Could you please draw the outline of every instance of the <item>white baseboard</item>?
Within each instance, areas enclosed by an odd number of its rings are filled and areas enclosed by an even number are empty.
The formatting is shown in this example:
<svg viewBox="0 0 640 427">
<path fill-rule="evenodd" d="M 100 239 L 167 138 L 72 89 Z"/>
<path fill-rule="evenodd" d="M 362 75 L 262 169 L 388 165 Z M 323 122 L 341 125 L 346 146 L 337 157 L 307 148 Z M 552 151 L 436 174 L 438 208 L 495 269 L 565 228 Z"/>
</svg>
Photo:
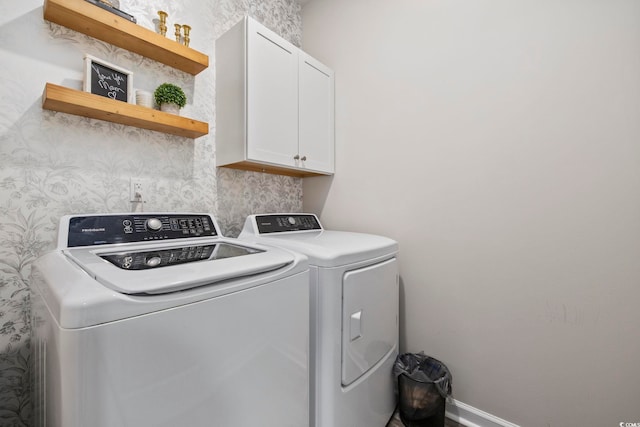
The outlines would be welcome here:
<svg viewBox="0 0 640 427">
<path fill-rule="evenodd" d="M 473 407 L 457 400 L 449 398 L 446 404 L 446 417 L 466 427 L 520 427 L 515 424 Z"/>
</svg>

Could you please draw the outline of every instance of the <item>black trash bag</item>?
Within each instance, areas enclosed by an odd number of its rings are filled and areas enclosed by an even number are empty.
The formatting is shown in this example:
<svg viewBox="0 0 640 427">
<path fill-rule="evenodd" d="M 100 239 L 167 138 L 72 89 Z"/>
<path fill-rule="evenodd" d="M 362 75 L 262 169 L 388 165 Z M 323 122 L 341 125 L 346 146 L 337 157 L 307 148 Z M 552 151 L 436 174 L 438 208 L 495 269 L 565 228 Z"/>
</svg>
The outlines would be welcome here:
<svg viewBox="0 0 640 427">
<path fill-rule="evenodd" d="M 394 363 L 393 372 L 397 380 L 400 418 L 406 427 L 416 427 L 435 425 L 427 421 L 436 419 L 442 420 L 436 425 L 444 425 L 444 409 L 446 397 L 450 395 L 452 390 L 452 376 L 445 364 L 421 352 L 416 354 L 412 353 L 407 353 L 399 355 Z"/>
</svg>

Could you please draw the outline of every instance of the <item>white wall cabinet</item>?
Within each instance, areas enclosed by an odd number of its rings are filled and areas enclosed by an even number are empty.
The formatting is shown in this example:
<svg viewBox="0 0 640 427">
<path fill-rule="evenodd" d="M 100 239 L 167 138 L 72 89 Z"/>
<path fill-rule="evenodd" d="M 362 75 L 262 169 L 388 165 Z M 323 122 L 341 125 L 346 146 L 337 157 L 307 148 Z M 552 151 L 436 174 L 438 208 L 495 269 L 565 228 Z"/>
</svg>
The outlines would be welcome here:
<svg viewBox="0 0 640 427">
<path fill-rule="evenodd" d="M 217 165 L 241 169 L 297 176 L 327 175 L 334 172 L 334 72 L 295 46 L 249 17 L 246 18 L 216 40 L 216 152 Z"/>
</svg>

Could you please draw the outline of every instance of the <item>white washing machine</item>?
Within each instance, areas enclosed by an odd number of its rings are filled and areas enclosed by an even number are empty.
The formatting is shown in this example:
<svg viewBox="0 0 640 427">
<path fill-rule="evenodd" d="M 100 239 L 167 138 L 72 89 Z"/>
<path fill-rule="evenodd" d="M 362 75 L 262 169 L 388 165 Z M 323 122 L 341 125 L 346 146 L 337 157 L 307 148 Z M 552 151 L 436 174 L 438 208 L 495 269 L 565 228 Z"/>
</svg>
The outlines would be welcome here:
<svg viewBox="0 0 640 427">
<path fill-rule="evenodd" d="M 36 260 L 32 270 L 34 393 L 35 427 L 114 427 L 307 426 L 309 421 L 309 275 L 306 257 L 287 250 L 244 243 L 221 236 L 214 218 L 207 214 L 144 214 L 73 215 L 61 219 L 57 249 Z"/>
<path fill-rule="evenodd" d="M 393 413 L 395 406 L 394 384 L 392 367 L 398 352 L 398 315 L 399 293 L 397 256 L 398 246 L 396 242 L 384 237 L 366 234 L 324 230 L 314 214 L 265 214 L 249 216 L 238 239 L 250 242 L 267 244 L 296 251 L 309 256 L 311 293 L 310 305 L 311 323 L 311 425 L 315 427 L 384 427 Z"/>
</svg>

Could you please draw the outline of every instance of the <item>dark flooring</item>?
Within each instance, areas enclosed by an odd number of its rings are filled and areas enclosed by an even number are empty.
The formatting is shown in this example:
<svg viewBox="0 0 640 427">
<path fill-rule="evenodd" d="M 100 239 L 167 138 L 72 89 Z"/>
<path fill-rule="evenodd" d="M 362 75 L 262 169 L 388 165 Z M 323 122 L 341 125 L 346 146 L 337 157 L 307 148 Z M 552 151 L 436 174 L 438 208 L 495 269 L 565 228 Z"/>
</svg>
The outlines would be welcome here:
<svg viewBox="0 0 640 427">
<path fill-rule="evenodd" d="M 399 414 L 397 410 L 393 417 L 387 425 L 386 427 L 404 427 L 404 425 L 400 419 Z M 464 427 L 463 425 L 453 421 L 447 418 L 445 418 L 445 427 Z"/>
</svg>

